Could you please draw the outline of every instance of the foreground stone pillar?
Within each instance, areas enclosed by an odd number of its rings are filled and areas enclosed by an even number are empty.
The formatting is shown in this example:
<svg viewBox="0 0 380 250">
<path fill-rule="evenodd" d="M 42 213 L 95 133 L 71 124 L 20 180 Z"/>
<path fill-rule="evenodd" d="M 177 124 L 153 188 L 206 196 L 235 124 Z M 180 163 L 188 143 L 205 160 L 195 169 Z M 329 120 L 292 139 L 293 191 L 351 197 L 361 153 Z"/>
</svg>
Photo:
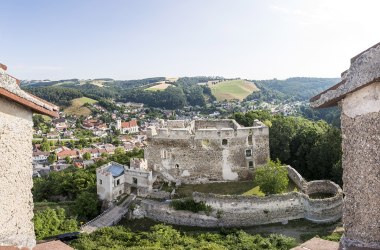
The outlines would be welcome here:
<svg viewBox="0 0 380 250">
<path fill-rule="evenodd" d="M 33 203 L 31 191 L 33 185 L 32 178 L 32 112 L 15 103 L 10 102 L 5 99 L 0 97 L 0 153 L 1 157 L 0 170 L 0 230 L 0 245 L 11 245 L 33 247 L 35 244 L 34 226 L 32 221 L 33 215 Z"/>
<path fill-rule="evenodd" d="M 343 223 L 345 232 L 340 243 L 341 249 L 380 249 L 380 43 L 379 43 L 351 59 L 351 67 L 343 73 L 341 82 L 311 99 L 311 106 L 318 108 L 331 107 L 339 104 L 342 109 L 341 118 L 343 155 L 342 159 L 343 173 L 343 189 L 345 196 L 343 214 Z"/>
<path fill-rule="evenodd" d="M 19 86 L 19 81 L 5 72 L 7 68 L 4 64 L 0 64 L 0 166 L 0 250 L 3 246 L 31 248 L 34 247 L 36 243 L 34 231 L 33 216 L 33 202 L 31 190 L 33 186 L 32 175 L 32 145 L 33 125 L 32 116 L 33 112 L 58 117 L 57 108 L 53 105 L 44 101 L 21 90 Z"/>
</svg>

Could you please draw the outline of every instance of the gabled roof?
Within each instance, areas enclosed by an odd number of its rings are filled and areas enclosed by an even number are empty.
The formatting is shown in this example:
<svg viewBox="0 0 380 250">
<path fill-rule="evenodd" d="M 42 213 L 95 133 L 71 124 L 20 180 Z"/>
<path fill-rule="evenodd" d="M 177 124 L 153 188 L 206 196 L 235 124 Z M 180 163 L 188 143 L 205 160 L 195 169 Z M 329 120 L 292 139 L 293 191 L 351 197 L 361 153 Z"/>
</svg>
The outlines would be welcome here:
<svg viewBox="0 0 380 250">
<path fill-rule="evenodd" d="M 319 94 L 310 99 L 311 106 L 315 108 L 323 108 L 335 106 L 341 100 L 347 95 L 371 84 L 380 81 L 380 43 L 377 44 L 362 52 L 356 56 L 351 59 L 351 64 L 349 69 L 345 71 L 341 74 L 342 81 Z"/>
<path fill-rule="evenodd" d="M 21 89 L 19 85 L 19 80 L 6 73 L 7 66 L 0 64 L 0 96 L 20 104 L 23 106 L 28 108 L 37 113 L 38 113 L 54 117 L 59 117 L 58 110 L 60 109 L 55 105 L 50 103 L 40 98 L 26 92 Z"/>
<path fill-rule="evenodd" d="M 128 122 L 122 122 L 121 125 L 122 128 L 128 128 L 135 127 L 137 126 L 137 122 L 136 120 L 132 120 Z"/>
</svg>

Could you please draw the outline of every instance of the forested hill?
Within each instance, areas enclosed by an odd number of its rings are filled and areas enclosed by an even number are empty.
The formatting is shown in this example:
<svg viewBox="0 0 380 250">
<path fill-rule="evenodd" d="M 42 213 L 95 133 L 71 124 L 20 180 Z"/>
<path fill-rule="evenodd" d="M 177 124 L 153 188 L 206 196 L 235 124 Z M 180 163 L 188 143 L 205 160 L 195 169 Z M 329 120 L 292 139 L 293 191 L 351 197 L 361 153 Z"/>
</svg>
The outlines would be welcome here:
<svg viewBox="0 0 380 250">
<path fill-rule="evenodd" d="M 169 109 L 180 109 L 187 105 L 194 106 L 203 106 L 216 100 L 225 100 L 222 97 L 232 93 L 239 94 L 239 87 L 243 83 L 247 85 L 254 83 L 250 91 L 257 91 L 250 94 L 247 92 L 245 100 L 256 100 L 270 102 L 274 101 L 278 102 L 289 101 L 306 101 L 311 97 L 337 83 L 339 78 L 291 78 L 284 80 L 252 80 L 226 79 L 222 77 L 211 77 L 199 76 L 197 77 L 190 77 L 172 78 L 158 77 L 135 80 L 115 80 L 108 78 L 84 80 L 72 79 L 56 81 L 23 81 L 21 85 L 25 90 L 60 106 L 65 107 L 69 106 L 72 100 L 79 97 L 85 96 L 99 101 L 104 100 L 112 100 L 126 102 L 137 102 L 146 104 L 148 106 Z M 221 86 L 215 90 L 216 86 Z"/>
<path fill-rule="evenodd" d="M 315 95 L 332 86 L 339 82 L 341 78 L 317 78 L 297 77 L 289 78 L 285 80 L 279 80 L 275 79 L 271 80 L 252 80 L 255 84 L 260 90 L 259 92 L 255 92 L 248 96 L 245 100 L 259 100 L 268 102 L 277 101 L 275 100 L 283 101 L 287 100 L 292 101 L 299 101 L 308 100 Z"/>
</svg>

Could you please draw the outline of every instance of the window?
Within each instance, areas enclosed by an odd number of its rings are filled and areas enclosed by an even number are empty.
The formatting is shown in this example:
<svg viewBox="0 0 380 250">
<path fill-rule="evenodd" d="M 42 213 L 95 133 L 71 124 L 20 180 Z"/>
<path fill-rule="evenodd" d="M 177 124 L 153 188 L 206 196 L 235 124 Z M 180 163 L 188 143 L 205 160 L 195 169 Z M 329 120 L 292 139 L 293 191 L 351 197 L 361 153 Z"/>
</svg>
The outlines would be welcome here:
<svg viewBox="0 0 380 250">
<path fill-rule="evenodd" d="M 118 179 L 116 183 L 116 186 L 120 185 L 120 179 Z"/>
<path fill-rule="evenodd" d="M 249 161 L 249 168 L 253 168 L 253 161 Z"/>
<path fill-rule="evenodd" d="M 99 183 L 101 186 L 102 184 L 102 180 L 100 178 Z"/>
<path fill-rule="evenodd" d="M 228 140 L 226 139 L 222 139 L 222 145 L 225 146 L 228 144 Z"/>
<path fill-rule="evenodd" d="M 178 170 L 179 166 L 178 163 L 177 165 L 176 163 L 175 166 Z"/>
<path fill-rule="evenodd" d="M 161 158 L 163 159 L 167 159 L 167 152 L 164 148 L 162 151 L 161 149 Z"/>
<path fill-rule="evenodd" d="M 254 136 L 250 135 L 248 137 L 248 145 L 253 145 L 253 137 Z"/>
<path fill-rule="evenodd" d="M 252 150 L 250 149 L 246 150 L 245 153 L 246 157 L 248 157 L 252 156 Z"/>
<path fill-rule="evenodd" d="M 133 184 L 138 184 L 138 182 L 137 178 L 133 178 Z"/>
<path fill-rule="evenodd" d="M 122 190 L 119 190 L 119 195 L 121 195 L 122 194 Z"/>
</svg>

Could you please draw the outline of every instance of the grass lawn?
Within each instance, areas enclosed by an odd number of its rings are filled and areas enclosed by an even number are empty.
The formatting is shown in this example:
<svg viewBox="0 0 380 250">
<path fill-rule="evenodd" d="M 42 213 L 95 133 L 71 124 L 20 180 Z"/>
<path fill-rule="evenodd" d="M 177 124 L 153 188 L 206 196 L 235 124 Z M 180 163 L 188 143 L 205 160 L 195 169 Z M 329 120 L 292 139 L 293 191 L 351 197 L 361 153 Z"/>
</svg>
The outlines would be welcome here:
<svg viewBox="0 0 380 250">
<path fill-rule="evenodd" d="M 166 83 L 160 83 L 160 84 L 152 86 L 144 90 L 153 91 L 157 91 L 164 90 L 170 86 L 174 86 L 174 85 Z"/>
<path fill-rule="evenodd" d="M 250 190 L 256 186 L 252 181 L 239 181 L 237 182 L 221 182 L 201 184 L 188 184 L 182 185 L 176 190 L 176 194 L 180 197 L 190 197 L 193 192 L 212 193 L 216 194 L 233 195 L 239 195 Z"/>
<path fill-rule="evenodd" d="M 72 100 L 72 102 L 71 106 L 65 109 L 64 108 L 64 113 L 68 114 L 69 115 L 76 115 L 81 116 L 79 115 L 88 116 L 91 114 L 91 110 L 86 107 L 84 107 L 82 106 L 86 103 L 93 104 L 97 102 L 96 100 L 86 97 L 80 97 L 82 98 L 77 98 Z"/>
<path fill-rule="evenodd" d="M 218 101 L 237 99 L 242 100 L 250 94 L 255 91 L 256 91 L 260 90 L 253 83 L 243 80 L 233 80 L 229 81 L 226 81 L 220 82 L 216 84 L 209 83 L 209 87 L 211 88 L 212 94 L 216 97 Z"/>
<path fill-rule="evenodd" d="M 265 196 L 265 194 L 261 191 L 259 186 L 257 186 L 249 190 L 242 194 L 242 195 L 247 196 L 253 196 L 251 195 L 260 196 Z"/>
<path fill-rule="evenodd" d="M 220 182 L 200 184 L 186 184 L 182 185 L 176 189 L 176 194 L 178 198 L 187 197 L 191 197 L 193 192 L 210 193 L 225 195 L 250 195 L 265 196 L 263 192 L 261 192 L 259 186 L 253 181 L 238 181 L 236 182 Z M 290 192 L 294 191 L 295 187 L 296 187 L 294 183 L 289 179 L 288 188 L 286 192 Z"/>
</svg>

